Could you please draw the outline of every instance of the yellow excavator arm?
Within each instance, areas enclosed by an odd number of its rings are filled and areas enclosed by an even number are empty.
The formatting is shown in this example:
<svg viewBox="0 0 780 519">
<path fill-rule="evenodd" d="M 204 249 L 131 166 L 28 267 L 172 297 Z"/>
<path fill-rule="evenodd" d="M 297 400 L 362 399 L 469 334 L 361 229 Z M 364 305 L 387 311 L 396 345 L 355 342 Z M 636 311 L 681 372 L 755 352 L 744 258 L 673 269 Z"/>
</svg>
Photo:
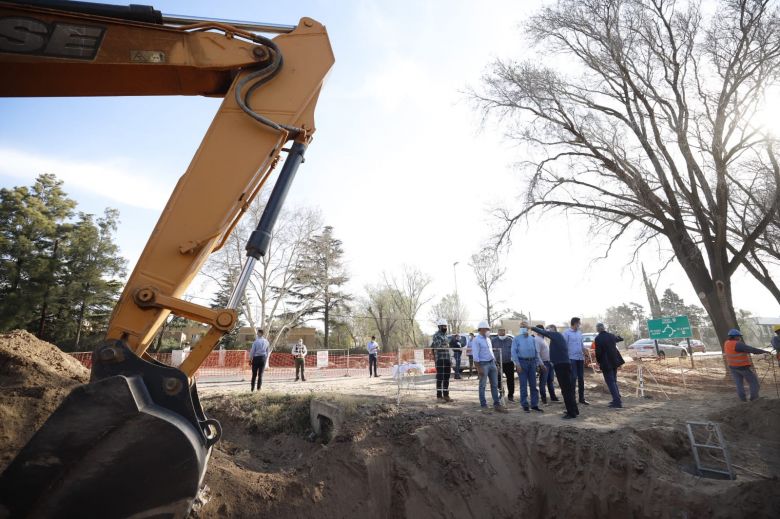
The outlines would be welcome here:
<svg viewBox="0 0 780 519">
<path fill-rule="evenodd" d="M 186 514 L 202 480 L 210 448 L 219 436 L 219 424 L 204 417 L 192 376 L 223 335 L 236 326 L 236 310 L 256 261 L 266 252 L 273 225 L 315 129 L 314 110 L 324 79 L 335 61 L 324 25 L 305 17 L 295 26 L 212 20 L 165 15 L 147 6 L 120 6 L 52 0 L 20 2 L 0 2 L 0 96 L 80 96 L 199 95 L 225 98 L 186 172 L 182 175 L 129 279 L 111 317 L 106 341 L 95 350 L 91 383 L 75 390 L 0 477 L 0 503 L 15 515 L 70 516 L 84 499 L 119 481 L 132 481 L 136 471 L 151 481 L 147 486 L 132 482 L 132 494 L 121 500 L 111 499 L 98 515 L 123 517 L 152 511 L 180 516 Z M 259 225 L 247 245 L 247 259 L 227 308 L 215 310 L 180 299 L 211 253 L 220 248 L 283 156 L 284 162 Z M 144 353 L 170 312 L 211 326 L 178 370 L 158 364 Z M 163 466 L 180 466 L 175 476 Z M 273 40 L 260 34 L 277 33 Z M 73 516 L 85 516 L 81 507 Z"/>
</svg>

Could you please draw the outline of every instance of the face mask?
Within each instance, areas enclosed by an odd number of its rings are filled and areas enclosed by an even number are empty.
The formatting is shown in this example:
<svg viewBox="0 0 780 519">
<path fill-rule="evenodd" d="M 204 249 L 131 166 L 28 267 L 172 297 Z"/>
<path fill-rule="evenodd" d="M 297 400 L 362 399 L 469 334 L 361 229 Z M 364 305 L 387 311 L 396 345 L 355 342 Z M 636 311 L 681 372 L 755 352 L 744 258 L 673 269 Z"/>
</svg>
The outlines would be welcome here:
<svg viewBox="0 0 780 519">
<path fill-rule="evenodd" d="M 528 333 L 528 329 L 526 328 L 520 328 L 519 332 L 520 332 L 521 335 L 527 335 Z"/>
</svg>

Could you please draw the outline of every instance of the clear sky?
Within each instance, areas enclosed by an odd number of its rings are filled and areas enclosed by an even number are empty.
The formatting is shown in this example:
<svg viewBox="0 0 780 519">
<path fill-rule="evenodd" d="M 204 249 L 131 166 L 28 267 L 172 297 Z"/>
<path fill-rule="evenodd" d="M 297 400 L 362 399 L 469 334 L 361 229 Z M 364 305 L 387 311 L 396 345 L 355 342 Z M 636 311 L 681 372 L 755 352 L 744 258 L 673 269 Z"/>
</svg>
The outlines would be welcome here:
<svg viewBox="0 0 780 519">
<path fill-rule="evenodd" d="M 382 271 L 393 273 L 404 263 L 417 266 L 435 278 L 429 293 L 437 299 L 457 287 L 474 322 L 484 318 L 480 295 L 467 261 L 498 225 L 490 212 L 499 207 L 517 207 L 523 182 L 513 165 L 523 158 L 520 150 L 502 137 L 501 128 L 481 126 L 481 120 L 463 91 L 478 84 L 492 58 L 533 56 L 518 26 L 542 1 L 374 1 L 222 2 L 161 0 L 152 4 L 163 13 L 293 24 L 302 16 L 310 16 L 326 24 L 337 59 L 317 106 L 317 133 L 287 201 L 292 205 L 320 206 L 326 221 L 344 243 L 352 293 L 360 295 L 365 285 L 380 282 Z M 65 190 L 78 201 L 81 211 L 100 212 L 108 205 L 122 212 L 118 241 L 131 266 L 140 253 L 172 188 L 187 166 L 220 102 L 205 98 L 159 97 L 155 98 L 106 98 L 0 99 L 0 187 L 28 184 L 40 173 L 52 172 L 65 181 Z M 506 261 L 509 273 L 494 296 L 500 306 L 530 312 L 533 318 L 560 321 L 575 315 L 598 316 L 608 307 L 633 300 L 647 307 L 638 264 L 631 264 L 629 246 L 616 248 L 608 259 L 598 261 L 610 236 L 591 236 L 582 220 L 546 215 L 518 228 Z M 741 271 L 733 279 L 735 306 L 766 316 L 780 316 L 780 309 L 768 292 Z M 671 287 L 690 304 L 698 301 L 686 278 L 676 265 L 664 271 L 658 287 Z M 649 249 L 639 257 L 651 271 L 659 265 L 658 254 Z M 427 309 L 422 310 L 420 324 L 429 329 Z"/>
</svg>

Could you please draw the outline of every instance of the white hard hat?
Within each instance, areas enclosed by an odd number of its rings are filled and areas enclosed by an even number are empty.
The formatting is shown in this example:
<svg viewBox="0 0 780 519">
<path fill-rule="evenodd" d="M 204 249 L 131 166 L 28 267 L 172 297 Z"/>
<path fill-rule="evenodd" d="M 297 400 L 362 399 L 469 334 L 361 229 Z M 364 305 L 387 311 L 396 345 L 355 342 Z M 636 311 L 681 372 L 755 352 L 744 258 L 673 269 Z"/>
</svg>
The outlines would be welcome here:
<svg viewBox="0 0 780 519">
<path fill-rule="evenodd" d="M 446 320 L 446 319 L 441 318 L 436 322 L 437 326 L 447 326 L 448 324 Z"/>
<path fill-rule="evenodd" d="M 490 329 L 490 327 L 487 321 L 480 321 L 477 327 L 479 329 Z"/>
</svg>

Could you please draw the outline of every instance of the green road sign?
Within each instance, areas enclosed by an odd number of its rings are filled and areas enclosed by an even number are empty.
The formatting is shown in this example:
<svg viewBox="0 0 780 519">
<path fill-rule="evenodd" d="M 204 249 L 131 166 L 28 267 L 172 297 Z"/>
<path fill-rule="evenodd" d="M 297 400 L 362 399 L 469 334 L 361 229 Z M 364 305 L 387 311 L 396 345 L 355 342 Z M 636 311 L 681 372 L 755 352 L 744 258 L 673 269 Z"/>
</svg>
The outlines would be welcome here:
<svg viewBox="0 0 780 519">
<path fill-rule="evenodd" d="M 650 339 L 658 340 L 665 339 L 682 339 L 691 337 L 691 328 L 688 316 L 676 316 L 674 317 L 663 317 L 659 319 L 652 319 L 647 321 L 648 328 Z"/>
</svg>

